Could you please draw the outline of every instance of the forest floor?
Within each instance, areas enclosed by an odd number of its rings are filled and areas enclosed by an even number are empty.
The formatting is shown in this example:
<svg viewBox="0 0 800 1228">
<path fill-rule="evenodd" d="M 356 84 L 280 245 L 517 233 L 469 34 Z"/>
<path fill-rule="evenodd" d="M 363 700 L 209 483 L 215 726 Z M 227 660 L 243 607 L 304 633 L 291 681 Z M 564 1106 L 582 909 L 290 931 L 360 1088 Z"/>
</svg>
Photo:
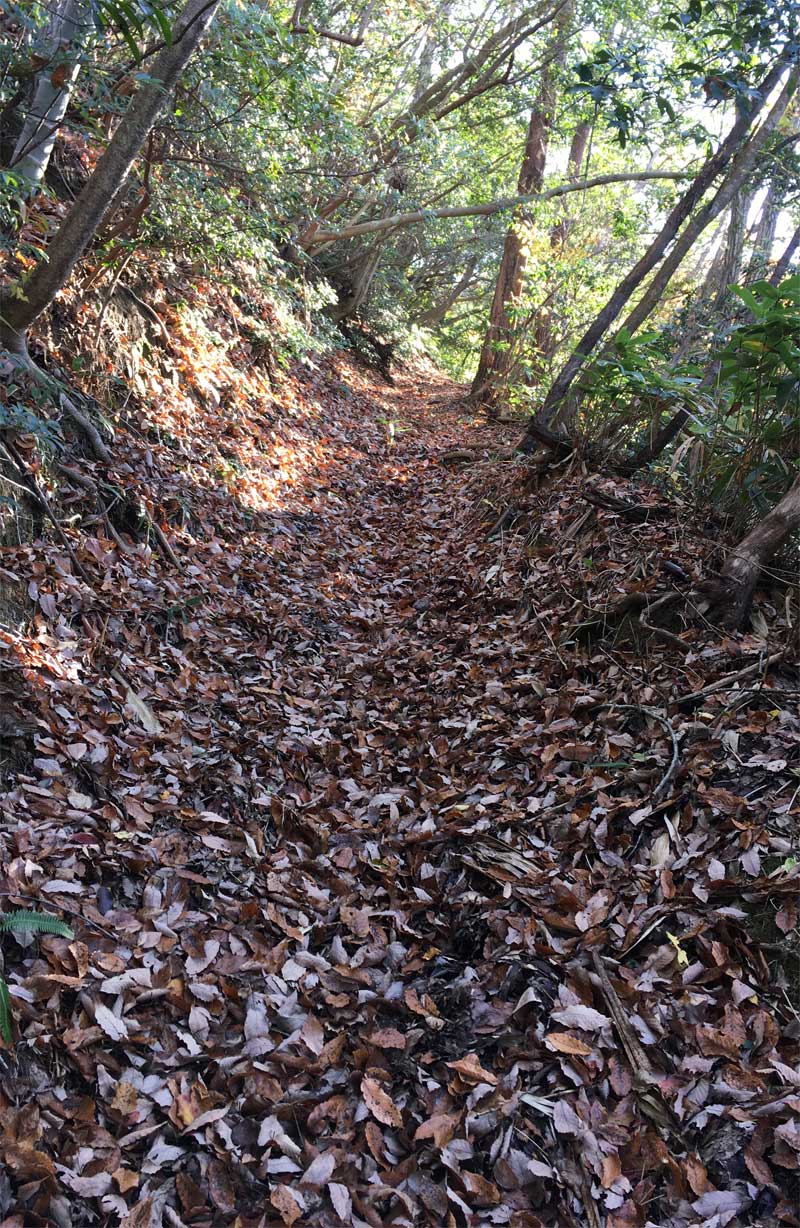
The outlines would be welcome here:
<svg viewBox="0 0 800 1228">
<path fill-rule="evenodd" d="M 584 1225 L 617 1228 L 795 1224 L 800 1127 L 797 672 L 791 666 L 792 603 L 762 593 L 754 632 L 730 637 L 683 613 L 691 586 L 719 556 L 719 528 L 657 489 L 572 475 L 532 492 L 518 463 L 496 458 L 517 436 L 465 418 L 454 387 L 433 371 L 401 372 L 393 389 L 341 359 L 319 371 L 298 370 L 263 400 L 206 386 L 191 403 L 144 412 L 146 388 L 117 430 L 115 483 L 146 506 L 152 534 L 87 521 L 82 487 L 61 524 L 72 553 L 53 535 L 4 553 L 5 577 L 24 577 L 38 612 L 32 634 L 2 636 L 13 708 L 29 722 L 30 747 L 1 802 L 5 907 L 42 907 L 69 920 L 76 937 L 3 941 L 16 1039 L 0 1056 L 2 1228 L 123 1224 L 128 1228 L 306 1225 Z M 637 522 L 607 504 L 610 494 L 647 509 Z"/>
</svg>

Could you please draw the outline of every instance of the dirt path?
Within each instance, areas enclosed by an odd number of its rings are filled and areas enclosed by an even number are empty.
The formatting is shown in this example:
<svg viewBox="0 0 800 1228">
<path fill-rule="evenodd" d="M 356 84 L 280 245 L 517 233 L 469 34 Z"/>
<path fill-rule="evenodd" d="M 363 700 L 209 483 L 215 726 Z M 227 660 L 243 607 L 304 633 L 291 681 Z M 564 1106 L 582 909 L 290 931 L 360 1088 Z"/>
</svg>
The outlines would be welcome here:
<svg viewBox="0 0 800 1228">
<path fill-rule="evenodd" d="M 26 646 L 33 706 L 43 731 L 28 769 L 5 799 L 4 889 L 15 907 L 32 898 L 75 919 L 76 938 L 7 951 L 6 968 L 19 1033 L 2 1075 L 7 1183 L 0 1188 L 4 1228 L 125 1224 L 125 1228 L 411 1225 L 636 1228 L 759 1223 L 780 1204 L 796 1143 L 796 1047 L 778 985 L 741 924 L 744 898 L 763 908 L 767 887 L 789 927 L 792 890 L 761 872 L 767 829 L 746 829 L 707 741 L 681 751 L 680 773 L 659 806 L 651 798 L 671 762 L 673 743 L 651 710 L 669 712 L 671 679 L 686 676 L 625 649 L 556 644 L 574 609 L 585 551 L 607 551 L 609 585 L 635 570 L 601 522 L 593 547 L 575 539 L 586 514 L 569 493 L 541 496 L 541 532 L 486 538 L 494 468 L 455 470 L 438 462 L 448 446 L 502 446 L 503 434 L 460 420 L 447 382 L 408 378 L 385 390 L 346 368 L 343 381 L 309 377 L 264 422 L 262 443 L 247 452 L 253 424 L 215 418 L 175 455 L 129 442 L 129 464 L 166 505 L 185 508 L 177 571 L 143 548 L 128 554 L 99 539 L 80 548 L 99 578 L 94 594 L 64 582 L 64 560 L 37 547 L 23 560 L 57 604 Z M 766 716 L 758 735 L 776 762 L 781 720 Z M 740 760 L 752 744 L 741 716 Z M 641 709 L 609 712 L 620 696 Z"/>
</svg>

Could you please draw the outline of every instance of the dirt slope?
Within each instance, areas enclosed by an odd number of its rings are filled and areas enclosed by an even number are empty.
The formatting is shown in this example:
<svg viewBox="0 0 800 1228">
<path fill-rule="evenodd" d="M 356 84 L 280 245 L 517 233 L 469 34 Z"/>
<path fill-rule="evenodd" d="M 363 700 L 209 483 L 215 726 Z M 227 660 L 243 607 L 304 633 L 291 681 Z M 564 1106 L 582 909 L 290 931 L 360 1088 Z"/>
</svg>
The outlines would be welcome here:
<svg viewBox="0 0 800 1228">
<path fill-rule="evenodd" d="M 638 616 L 682 570 L 687 585 L 716 547 L 710 530 L 652 492 L 633 492 L 654 510 L 643 525 L 582 499 L 583 478 L 527 494 L 517 465 L 491 459 L 514 437 L 461 420 L 445 380 L 406 372 L 393 390 L 346 363 L 240 388 L 232 355 L 229 389 L 131 412 L 118 431 L 114 480 L 128 507 L 145 504 L 150 521 L 87 524 L 86 505 L 65 528 L 83 575 L 56 539 L 5 552 L 5 571 L 28 578 L 38 614 L 31 636 L 3 636 L 12 707 L 36 727 L 28 759 L 1 802 L 5 907 L 42 906 L 67 918 L 76 939 L 3 940 L 16 1040 L 0 1057 L 3 1105 L 1 1225 L 258 1226 L 277 1225 L 660 1225 L 791 1224 L 800 1141 L 796 961 L 797 732 L 792 673 L 781 661 L 788 615 L 765 599 L 771 642 L 672 623 L 667 637 L 649 632 Z M 632 619 L 595 616 L 643 593 Z M 440 463 L 452 448 L 476 450 L 477 465 Z M 695 701 L 686 698 L 722 678 L 722 689 Z"/>
</svg>

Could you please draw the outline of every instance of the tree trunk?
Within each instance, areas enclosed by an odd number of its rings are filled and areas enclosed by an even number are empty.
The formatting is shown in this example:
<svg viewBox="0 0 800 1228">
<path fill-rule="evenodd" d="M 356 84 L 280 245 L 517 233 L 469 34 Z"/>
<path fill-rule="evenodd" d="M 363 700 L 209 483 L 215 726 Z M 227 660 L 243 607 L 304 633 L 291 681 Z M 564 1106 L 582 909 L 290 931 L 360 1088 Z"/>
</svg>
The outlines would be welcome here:
<svg viewBox="0 0 800 1228">
<path fill-rule="evenodd" d="M 773 178 L 768 185 L 767 193 L 762 206 L 748 269 L 748 278 L 752 280 L 765 276 L 768 271 L 781 207 L 781 191 Z"/>
<path fill-rule="evenodd" d="M 722 281 L 722 272 L 725 259 L 725 252 L 730 219 L 727 217 L 723 217 L 717 233 L 719 237 L 719 244 L 714 254 L 703 281 L 698 295 L 699 299 L 707 305 L 708 300 L 713 300 Z"/>
<path fill-rule="evenodd" d="M 539 383 L 554 352 L 556 344 L 549 304 L 555 297 L 556 287 L 550 285 L 543 304 L 537 311 L 533 327 L 534 347 L 537 355 L 538 379 Z M 582 172 L 592 127 L 590 121 L 581 121 L 574 130 L 568 158 L 567 177 L 570 182 L 578 183 Z M 562 202 L 560 219 L 554 224 L 551 233 L 551 248 L 555 251 L 563 249 L 567 241 L 572 224 L 568 204 Z"/>
<path fill-rule="evenodd" d="M 30 182 L 32 192 L 44 178 L 59 128 L 65 115 L 79 71 L 81 54 L 90 30 L 89 7 L 87 0 L 60 0 L 51 10 L 41 50 L 46 62 L 35 78 L 32 100 L 10 162 L 10 168 Z"/>
<path fill-rule="evenodd" d="M 519 224 L 529 220 L 529 215 L 524 215 L 507 230 L 490 312 L 489 320 L 470 394 L 473 399 L 482 401 L 491 413 L 496 411 L 499 387 L 511 366 L 511 347 L 513 336 L 509 308 L 521 290 L 527 261 L 519 233 Z M 545 85 L 543 81 L 537 105 L 531 113 L 522 167 L 519 178 L 518 193 L 528 195 L 540 191 L 543 180 L 548 134 L 552 113 L 552 105 L 545 110 Z"/>
<path fill-rule="evenodd" d="M 742 188 L 735 195 L 731 205 L 730 219 L 725 242 L 718 283 L 715 289 L 715 305 L 719 310 L 729 300 L 730 287 L 738 281 L 741 273 L 745 234 L 748 215 L 753 201 L 753 191 Z"/>
<path fill-rule="evenodd" d="M 48 246 L 47 256 L 20 285 L 15 286 L 0 299 L 0 345 L 27 362 L 26 334 L 29 327 L 49 306 L 67 281 L 75 265 L 90 243 L 108 208 L 125 182 L 143 143 L 152 129 L 180 75 L 212 20 L 221 0 L 189 0 L 174 26 L 172 40 L 155 58 L 149 68 L 147 80 L 141 85 L 92 175 L 76 199 L 66 218 Z"/>
<path fill-rule="evenodd" d="M 648 317 L 660 300 L 671 278 L 699 236 L 732 202 L 758 163 L 761 154 L 785 112 L 797 87 L 798 73 L 795 69 L 789 76 L 782 91 L 759 129 L 734 157 L 720 186 L 709 202 L 698 211 L 680 235 L 662 266 L 652 280 L 638 304 L 624 321 L 624 327 L 634 333 Z"/>
<path fill-rule="evenodd" d="M 541 442 L 551 443 L 549 427 L 575 378 L 589 356 L 645 278 L 661 260 L 680 229 L 707 190 L 744 143 L 748 133 L 769 95 L 785 73 L 785 63 L 781 62 L 773 67 L 760 86 L 752 109 L 739 115 L 727 136 L 714 155 L 708 159 L 691 185 L 674 207 L 656 238 L 642 257 L 619 285 L 584 335 L 554 381 L 541 408 L 531 420 L 520 447 L 523 453 L 532 453 Z M 790 84 L 793 93 L 796 76 L 791 73 Z M 664 289 L 660 284 L 658 294 Z M 787 85 L 781 97 L 786 95 Z"/>
<path fill-rule="evenodd" d="M 718 579 L 705 586 L 704 591 L 710 596 L 713 606 L 728 626 L 741 626 L 748 614 L 754 590 L 762 570 L 777 551 L 800 526 L 800 476 L 775 507 L 754 526 L 729 556 Z"/>
<path fill-rule="evenodd" d="M 514 338 L 509 309 L 521 293 L 527 261 L 519 230 L 519 223 L 513 223 L 506 235 L 487 328 L 470 394 L 471 399 L 484 403 L 491 417 L 496 415 L 503 385 L 513 364 L 512 346 Z M 517 186 L 518 195 L 536 195 L 542 190 L 548 146 L 555 105 L 554 67 L 562 63 L 566 52 L 567 22 L 572 13 L 567 5 L 563 11 L 558 30 L 542 73 L 537 99 L 530 116 L 524 153 Z M 531 219 L 524 212 L 519 222 L 524 223 Z"/>
<path fill-rule="evenodd" d="M 380 235 L 364 252 L 354 266 L 346 289 L 330 312 L 331 318 L 338 324 L 356 315 L 366 299 L 374 277 L 379 266 L 388 235 Z"/>
<path fill-rule="evenodd" d="M 800 225 L 794 231 L 786 247 L 782 253 L 770 278 L 771 284 L 778 285 L 789 272 L 794 256 L 800 247 Z"/>
<path fill-rule="evenodd" d="M 418 324 L 423 327 L 433 327 L 441 322 L 464 291 L 472 285 L 476 268 L 478 264 L 478 256 L 472 256 L 467 263 L 463 275 L 455 285 L 449 290 L 445 296 L 418 316 Z"/>
</svg>

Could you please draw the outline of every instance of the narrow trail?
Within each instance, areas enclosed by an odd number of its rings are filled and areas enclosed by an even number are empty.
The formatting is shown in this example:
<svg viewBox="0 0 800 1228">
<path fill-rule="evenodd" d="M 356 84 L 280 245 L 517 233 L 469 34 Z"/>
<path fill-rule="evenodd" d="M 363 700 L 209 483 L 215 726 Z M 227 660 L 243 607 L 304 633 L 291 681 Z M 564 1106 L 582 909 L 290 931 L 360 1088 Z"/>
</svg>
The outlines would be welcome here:
<svg viewBox="0 0 800 1228">
<path fill-rule="evenodd" d="M 585 551 L 607 596 L 648 577 L 649 527 L 622 534 L 600 518 L 584 543 L 585 509 L 570 486 L 528 497 L 529 529 L 489 538 L 493 481 L 511 498 L 514 466 L 490 462 L 458 471 L 439 462 L 448 447 L 501 450 L 515 435 L 461 419 L 445 379 L 404 375 L 391 390 L 348 368 L 304 377 L 278 409 L 263 408 L 256 445 L 252 417 L 212 412 L 158 445 L 127 439 L 127 467 L 184 516 L 177 570 L 143 547 L 121 551 L 106 539 L 80 540 L 81 565 L 98 570 L 96 591 L 78 585 L 58 551 L 30 546 L 17 559 L 49 601 L 25 650 L 26 701 L 42 727 L 29 768 L 3 798 L 3 891 L 15 908 L 37 901 L 73 919 L 76 941 L 54 938 L 5 956 L 19 1043 L 0 1059 L 4 1154 L 17 1182 L 13 1200 L 0 1182 L 0 1210 L 24 1209 L 8 1227 L 275 1228 L 280 1224 L 468 1228 L 633 1228 L 792 1222 L 788 1189 L 796 1147 L 797 1039 L 784 974 L 768 964 L 743 923 L 771 900 L 770 923 L 792 929 L 796 880 L 777 880 L 767 857 L 791 846 L 762 779 L 779 789 L 794 726 L 779 714 L 736 712 L 740 777 L 732 780 L 719 736 L 685 724 L 678 761 L 667 717 L 681 688 L 704 681 L 696 667 L 615 644 L 594 648 L 562 634 L 587 596 Z"/>
</svg>

